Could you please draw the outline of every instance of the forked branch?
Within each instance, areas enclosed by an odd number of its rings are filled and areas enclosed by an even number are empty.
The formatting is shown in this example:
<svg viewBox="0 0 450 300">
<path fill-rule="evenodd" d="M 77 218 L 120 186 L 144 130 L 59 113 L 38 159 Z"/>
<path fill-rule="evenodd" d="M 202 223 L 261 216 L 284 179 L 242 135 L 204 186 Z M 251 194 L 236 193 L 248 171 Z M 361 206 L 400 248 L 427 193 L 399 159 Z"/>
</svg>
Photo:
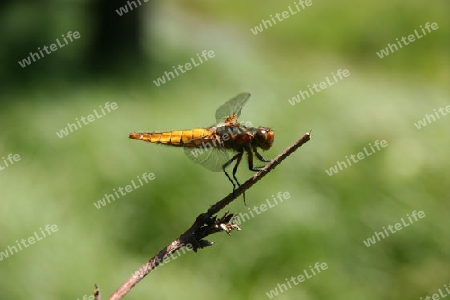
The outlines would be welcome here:
<svg viewBox="0 0 450 300">
<path fill-rule="evenodd" d="M 233 214 L 226 213 L 219 219 L 215 215 L 226 206 L 236 199 L 258 181 L 278 165 L 288 156 L 305 143 L 310 140 L 310 133 L 306 133 L 298 140 L 286 149 L 279 155 L 232 193 L 227 196 L 210 207 L 207 212 L 199 215 L 191 227 L 177 239 L 164 248 L 156 255 L 143 265 L 129 278 L 110 296 L 109 300 L 116 300 L 120 299 L 138 283 L 164 260 L 168 258 L 176 251 L 188 245 L 196 252 L 200 248 L 213 245 L 213 243 L 202 239 L 211 234 L 222 231 L 229 233 L 232 229 L 241 230 L 238 226 L 232 222 Z"/>
</svg>

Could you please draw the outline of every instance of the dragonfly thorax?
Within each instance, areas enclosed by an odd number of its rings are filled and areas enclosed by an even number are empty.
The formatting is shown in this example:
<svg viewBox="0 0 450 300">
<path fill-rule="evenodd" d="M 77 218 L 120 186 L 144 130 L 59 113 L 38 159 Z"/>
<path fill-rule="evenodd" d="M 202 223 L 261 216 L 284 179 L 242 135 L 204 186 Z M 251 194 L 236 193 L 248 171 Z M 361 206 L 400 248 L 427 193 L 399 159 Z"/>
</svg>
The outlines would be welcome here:
<svg viewBox="0 0 450 300">
<path fill-rule="evenodd" d="M 271 129 L 264 127 L 252 128 L 248 128 L 237 123 L 238 124 L 225 126 L 220 126 L 216 128 L 216 133 L 218 137 L 224 148 L 233 149 L 239 151 L 247 146 L 259 147 L 264 150 L 268 150 L 272 146 L 274 139 L 274 133 Z"/>
</svg>

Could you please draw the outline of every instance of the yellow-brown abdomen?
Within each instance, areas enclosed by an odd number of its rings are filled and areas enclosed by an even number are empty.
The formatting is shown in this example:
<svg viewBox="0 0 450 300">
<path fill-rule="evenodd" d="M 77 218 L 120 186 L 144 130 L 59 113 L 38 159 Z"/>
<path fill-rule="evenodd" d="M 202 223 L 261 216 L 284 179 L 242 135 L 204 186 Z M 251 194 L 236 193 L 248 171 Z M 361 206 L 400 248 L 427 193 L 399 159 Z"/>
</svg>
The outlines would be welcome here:
<svg viewBox="0 0 450 300">
<path fill-rule="evenodd" d="M 195 139 L 203 138 L 211 136 L 213 134 L 210 130 L 203 128 L 194 128 L 196 129 L 174 131 L 157 133 L 158 132 L 150 133 L 130 133 L 129 138 L 132 139 L 141 140 L 153 143 L 166 145 L 177 146 L 197 147 L 201 145 L 201 142 L 195 141 Z"/>
</svg>

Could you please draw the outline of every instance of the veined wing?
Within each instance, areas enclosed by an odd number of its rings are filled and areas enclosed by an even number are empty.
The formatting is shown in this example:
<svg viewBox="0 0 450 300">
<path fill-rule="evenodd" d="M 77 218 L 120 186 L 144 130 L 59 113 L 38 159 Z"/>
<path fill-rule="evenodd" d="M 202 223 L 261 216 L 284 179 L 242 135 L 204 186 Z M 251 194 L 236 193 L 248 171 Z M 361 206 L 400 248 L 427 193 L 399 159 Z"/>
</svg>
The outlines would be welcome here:
<svg viewBox="0 0 450 300">
<path fill-rule="evenodd" d="M 229 154 L 227 150 L 221 146 L 218 142 L 208 139 L 199 138 L 195 141 L 193 140 L 191 144 L 201 145 L 197 147 L 184 147 L 184 151 L 187 157 L 197 164 L 199 164 L 208 169 L 215 172 L 222 171 L 222 167 L 229 159 Z"/>
<path fill-rule="evenodd" d="M 250 96 L 250 93 L 241 93 L 226 102 L 221 106 L 217 109 L 215 117 L 217 123 L 229 122 L 236 122 L 241 113 L 241 110 L 248 100 Z"/>
</svg>

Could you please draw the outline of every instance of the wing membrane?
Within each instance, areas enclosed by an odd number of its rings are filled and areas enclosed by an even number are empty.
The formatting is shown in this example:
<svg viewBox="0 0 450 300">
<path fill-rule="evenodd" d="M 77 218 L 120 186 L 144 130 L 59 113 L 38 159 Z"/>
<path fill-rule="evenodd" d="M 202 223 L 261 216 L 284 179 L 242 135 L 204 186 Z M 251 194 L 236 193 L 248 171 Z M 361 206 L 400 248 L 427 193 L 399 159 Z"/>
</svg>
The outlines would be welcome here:
<svg viewBox="0 0 450 300">
<path fill-rule="evenodd" d="M 217 109 L 216 114 L 216 121 L 217 123 L 221 123 L 225 121 L 226 120 L 232 121 L 236 121 L 239 116 L 240 116 L 242 108 L 246 103 L 250 97 L 250 93 L 242 93 L 237 95 L 233 98 L 224 103 L 224 104 Z M 234 120 L 229 120 L 229 116 L 234 116 Z"/>
<path fill-rule="evenodd" d="M 184 151 L 187 157 L 196 163 L 212 171 L 222 171 L 222 166 L 229 161 L 230 157 L 229 151 L 216 142 L 210 137 L 203 137 L 205 138 L 194 139 L 186 143 L 190 145 L 190 147 L 184 147 Z M 250 97 L 250 93 L 241 93 L 229 100 L 217 109 L 215 117 L 218 124 L 226 122 L 235 122 L 241 114 L 242 109 Z M 192 145 L 196 145 L 193 148 Z"/>
<path fill-rule="evenodd" d="M 221 147 L 184 147 L 184 151 L 187 157 L 197 164 L 199 164 L 208 169 L 215 172 L 222 171 L 222 167 L 229 159 L 229 155 L 227 150 Z"/>
</svg>

